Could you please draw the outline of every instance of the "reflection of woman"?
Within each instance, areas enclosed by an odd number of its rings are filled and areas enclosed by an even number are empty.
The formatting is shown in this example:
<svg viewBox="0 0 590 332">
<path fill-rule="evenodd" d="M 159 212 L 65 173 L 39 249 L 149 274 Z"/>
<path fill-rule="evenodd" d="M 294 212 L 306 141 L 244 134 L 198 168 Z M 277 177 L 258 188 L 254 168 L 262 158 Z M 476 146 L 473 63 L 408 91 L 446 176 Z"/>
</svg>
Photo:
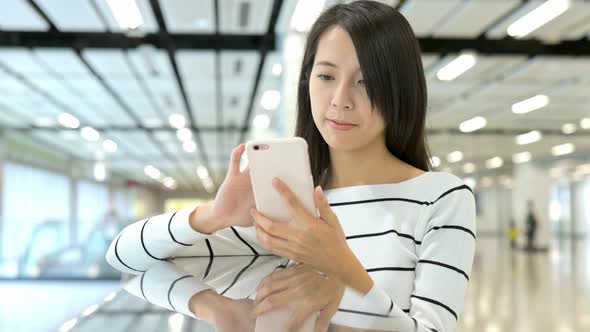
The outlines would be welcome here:
<svg viewBox="0 0 590 332">
<path fill-rule="evenodd" d="M 426 87 L 418 43 L 407 21 L 394 8 L 375 2 L 360 1 L 330 8 L 317 19 L 309 34 L 302 64 L 298 94 L 298 113 L 296 134 L 308 142 L 314 182 L 326 189 L 325 195 L 318 186 L 315 193 L 321 217 L 316 219 L 306 214 L 289 190 L 279 180 L 274 183 L 292 214 L 292 223 L 279 224 L 254 211 L 252 219 L 250 210 L 254 205 L 247 168 L 240 173 L 239 162 L 245 146 L 240 145 L 233 152 L 228 173 L 214 201 L 199 207 L 153 217 L 128 226 L 113 242 L 107 256 L 108 261 L 121 271 L 133 273 L 144 271 L 155 262 L 172 256 L 193 255 L 219 255 L 278 254 L 306 264 L 345 284 L 348 288 L 333 322 L 346 318 L 352 311 L 363 312 L 372 317 L 393 317 L 386 329 L 454 331 L 462 307 L 473 259 L 475 240 L 475 212 L 473 192 L 456 177 L 445 173 L 429 172 L 429 157 L 425 139 Z"/>
</svg>

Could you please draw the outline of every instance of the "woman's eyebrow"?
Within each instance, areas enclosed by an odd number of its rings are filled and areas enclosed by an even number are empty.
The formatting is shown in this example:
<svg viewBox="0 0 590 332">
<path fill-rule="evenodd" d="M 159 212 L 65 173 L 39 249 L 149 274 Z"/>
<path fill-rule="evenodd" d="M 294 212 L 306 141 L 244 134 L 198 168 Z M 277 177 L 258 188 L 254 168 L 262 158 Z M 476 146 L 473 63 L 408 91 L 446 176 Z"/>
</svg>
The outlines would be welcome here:
<svg viewBox="0 0 590 332">
<path fill-rule="evenodd" d="M 327 61 L 319 61 L 314 64 L 317 66 L 321 66 L 319 65 L 327 66 L 337 68 L 339 67 L 335 64 L 331 62 Z"/>
<path fill-rule="evenodd" d="M 329 61 L 322 60 L 315 63 L 315 66 L 326 66 L 335 68 L 339 68 L 337 65 Z M 360 67 L 357 67 L 355 71 L 355 72 L 359 72 L 361 71 Z"/>
</svg>

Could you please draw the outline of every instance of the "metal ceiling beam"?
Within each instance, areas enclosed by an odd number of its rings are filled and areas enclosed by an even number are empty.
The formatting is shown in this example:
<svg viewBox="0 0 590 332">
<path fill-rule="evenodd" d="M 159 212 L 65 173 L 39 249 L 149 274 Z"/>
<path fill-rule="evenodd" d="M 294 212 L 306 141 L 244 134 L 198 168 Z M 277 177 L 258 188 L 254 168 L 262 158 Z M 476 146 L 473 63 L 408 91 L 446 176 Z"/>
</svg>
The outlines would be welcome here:
<svg viewBox="0 0 590 332">
<path fill-rule="evenodd" d="M 243 122 L 243 128 L 245 128 L 240 134 L 237 144 L 244 142 L 246 134 L 248 131 L 251 117 L 254 108 L 255 100 L 260 83 L 267 54 L 271 49 L 267 47 L 269 43 L 261 43 L 259 51 L 260 51 L 260 61 L 257 70 L 255 80 L 249 101 L 246 115 Z M 268 28 L 264 37 L 270 40 L 274 38 L 276 26 L 283 2 L 282 0 L 274 0 Z"/>
<path fill-rule="evenodd" d="M 190 125 L 191 132 L 193 133 L 201 160 L 202 165 L 206 168 L 211 176 L 213 184 L 215 185 L 212 169 L 208 159 L 204 144 L 197 126 L 197 120 L 194 116 L 192 105 L 189 101 L 187 92 L 182 79 L 180 73 L 176 59 L 176 50 L 178 49 L 179 41 L 173 39 L 171 35 L 168 31 L 163 16 L 159 1 L 155 0 L 150 0 L 150 4 L 157 22 L 159 30 L 157 34 L 159 40 L 166 47 L 162 47 L 167 51 L 176 81 L 180 91 Z M 195 174 L 193 171 L 191 174 Z"/>
<path fill-rule="evenodd" d="M 40 32 L 16 31 L 0 31 L 0 47 L 47 47 L 62 48 L 66 47 L 87 48 L 133 48 L 143 45 L 152 45 L 157 48 L 168 49 L 170 43 L 174 44 L 176 49 L 209 50 L 213 49 L 236 50 L 259 50 L 262 45 L 271 50 L 275 50 L 275 36 L 257 35 L 231 35 L 199 34 L 168 34 L 168 38 L 163 38 L 159 33 L 153 34 L 152 33 L 137 37 L 127 35 L 123 33 L 99 32 L 62 32 L 58 31 Z"/>
<path fill-rule="evenodd" d="M 5 31 L 0 31 L 0 47 L 46 47 L 63 48 L 72 47 L 80 49 L 89 48 L 133 48 L 143 45 L 152 45 L 157 48 L 166 49 L 173 43 L 176 49 L 211 50 L 259 50 L 263 48 L 269 50 L 276 50 L 276 37 L 273 30 L 272 34 L 258 35 L 195 34 L 168 34 L 168 38 L 162 38 L 160 34 L 147 34 L 142 37 L 133 37 L 122 33 L 68 32 L 51 31 L 47 32 Z M 590 55 L 590 40 L 586 38 L 572 41 L 563 41 L 554 44 L 535 39 L 515 39 L 508 37 L 501 39 L 489 39 L 482 35 L 478 38 L 432 38 L 428 37 L 418 38 L 423 52 L 428 53 L 456 53 L 468 49 L 482 54 L 493 55 L 537 55 L 586 56 Z"/>
<path fill-rule="evenodd" d="M 524 55 L 529 56 L 542 55 L 565 56 L 586 56 L 590 55 L 590 40 L 585 38 L 575 41 L 564 41 L 554 44 L 545 43 L 535 39 L 519 40 L 508 37 L 501 39 L 490 39 L 482 37 L 477 39 L 455 38 L 419 38 L 421 48 L 423 53 L 458 53 L 465 50 L 473 50 L 479 54 L 492 55 Z"/>
</svg>

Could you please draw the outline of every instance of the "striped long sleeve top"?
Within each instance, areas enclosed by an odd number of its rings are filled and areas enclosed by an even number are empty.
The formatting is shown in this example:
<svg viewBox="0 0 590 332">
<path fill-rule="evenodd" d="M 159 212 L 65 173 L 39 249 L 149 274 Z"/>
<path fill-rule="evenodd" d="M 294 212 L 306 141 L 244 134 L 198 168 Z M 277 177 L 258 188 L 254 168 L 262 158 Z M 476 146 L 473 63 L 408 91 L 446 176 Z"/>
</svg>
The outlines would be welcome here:
<svg viewBox="0 0 590 332">
<path fill-rule="evenodd" d="M 358 327 L 399 331 L 454 331 L 462 310 L 475 250 L 475 202 L 472 190 L 458 178 L 448 173 L 429 172 L 401 183 L 355 186 L 324 191 L 344 230 L 349 246 L 375 282 L 369 293 L 363 295 L 347 289 L 332 323 Z M 252 255 L 269 255 L 257 241 L 254 227 L 230 227 L 209 235 L 195 232 L 189 224 L 188 218 L 194 207 L 141 220 L 126 227 L 113 241 L 107 253 L 107 261 L 115 268 L 125 273 L 141 274 L 156 262 L 168 260 L 172 257 L 198 257 Z M 195 287 L 193 294 L 208 287 Z M 188 301 L 189 297 L 185 296 L 182 301 Z M 372 323 L 367 326 L 369 316 Z"/>
</svg>

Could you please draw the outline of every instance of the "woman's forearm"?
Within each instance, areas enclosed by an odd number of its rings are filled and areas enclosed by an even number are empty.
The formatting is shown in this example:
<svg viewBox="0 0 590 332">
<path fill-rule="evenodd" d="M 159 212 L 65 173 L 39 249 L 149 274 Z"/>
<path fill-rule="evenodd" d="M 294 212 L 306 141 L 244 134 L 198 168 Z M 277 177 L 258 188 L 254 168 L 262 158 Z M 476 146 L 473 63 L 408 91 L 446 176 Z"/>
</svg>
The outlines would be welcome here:
<svg viewBox="0 0 590 332">
<path fill-rule="evenodd" d="M 203 234 L 211 234 L 223 228 L 223 226 L 217 218 L 213 218 L 211 211 L 214 200 L 207 203 L 198 207 L 190 214 L 189 218 L 189 222 L 192 228 L 196 231 Z"/>
<path fill-rule="evenodd" d="M 337 278 L 343 282 L 345 286 L 351 288 L 364 295 L 373 287 L 374 282 L 366 270 L 351 250 L 344 255 L 340 265 L 341 267 L 338 272 Z"/>
</svg>

